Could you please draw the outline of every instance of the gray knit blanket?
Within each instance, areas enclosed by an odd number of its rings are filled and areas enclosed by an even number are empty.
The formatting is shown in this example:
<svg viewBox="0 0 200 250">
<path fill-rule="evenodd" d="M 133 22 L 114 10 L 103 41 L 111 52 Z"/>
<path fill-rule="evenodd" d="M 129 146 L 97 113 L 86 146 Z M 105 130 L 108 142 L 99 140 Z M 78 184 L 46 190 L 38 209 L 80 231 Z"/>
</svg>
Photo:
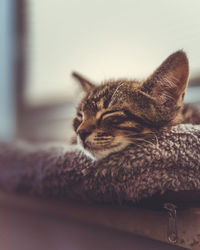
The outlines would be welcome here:
<svg viewBox="0 0 200 250">
<path fill-rule="evenodd" d="M 149 143 L 145 142 L 139 145 L 132 145 L 120 152 L 111 154 L 106 158 L 98 161 L 94 161 L 87 157 L 79 148 L 62 145 L 33 145 L 25 143 L 0 144 L 0 188 L 4 190 L 48 198 L 52 198 L 62 200 L 73 199 L 94 202 L 137 202 L 145 198 L 150 197 L 156 194 L 163 194 L 169 191 L 194 190 L 200 190 L 200 125 L 178 125 L 158 135 L 158 140 L 154 143 Z"/>
</svg>

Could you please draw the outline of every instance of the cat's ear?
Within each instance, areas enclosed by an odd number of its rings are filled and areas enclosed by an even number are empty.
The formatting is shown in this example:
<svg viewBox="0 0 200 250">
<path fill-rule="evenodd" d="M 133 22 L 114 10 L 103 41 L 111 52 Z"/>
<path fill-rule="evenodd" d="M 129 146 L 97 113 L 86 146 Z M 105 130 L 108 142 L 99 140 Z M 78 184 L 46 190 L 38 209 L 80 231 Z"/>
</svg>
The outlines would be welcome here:
<svg viewBox="0 0 200 250">
<path fill-rule="evenodd" d="M 91 90 L 96 86 L 88 80 L 83 77 L 83 76 L 78 73 L 74 72 L 72 72 L 72 76 L 76 79 L 77 79 L 80 84 L 82 88 L 85 92 L 89 92 Z"/>
<path fill-rule="evenodd" d="M 178 51 L 168 57 L 150 77 L 144 82 L 142 86 L 142 90 L 152 96 L 158 103 L 163 104 L 181 104 L 183 100 L 185 92 L 185 87 L 186 89 L 189 73 L 189 65 L 188 60 L 186 54 L 182 51 Z"/>
</svg>

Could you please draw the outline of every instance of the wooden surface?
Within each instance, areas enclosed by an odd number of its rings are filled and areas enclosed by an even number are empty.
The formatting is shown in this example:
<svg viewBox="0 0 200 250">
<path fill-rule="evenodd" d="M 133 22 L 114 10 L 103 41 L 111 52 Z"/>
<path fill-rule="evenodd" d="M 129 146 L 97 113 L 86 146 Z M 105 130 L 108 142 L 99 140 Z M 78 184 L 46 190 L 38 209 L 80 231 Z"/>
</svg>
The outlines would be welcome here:
<svg viewBox="0 0 200 250">
<path fill-rule="evenodd" d="M 89 225 L 91 228 L 91 233 L 96 226 L 100 226 L 106 230 L 115 230 L 119 234 L 117 238 L 122 237 L 126 231 L 126 233 L 131 233 L 134 240 L 134 235 L 141 236 L 151 239 L 157 240 L 157 242 L 153 241 L 146 243 L 150 244 L 148 249 L 177 249 L 181 246 L 188 249 L 200 249 L 199 239 L 200 233 L 200 209 L 189 209 L 177 213 L 177 217 L 178 239 L 177 246 L 167 245 L 160 242 L 167 242 L 168 213 L 164 211 L 161 212 L 127 207 L 121 207 L 109 205 L 92 205 L 74 202 L 67 202 L 63 203 L 51 201 L 40 200 L 28 197 L 23 197 L 11 194 L 6 194 L 2 192 L 0 194 L 0 213 L 1 217 L 0 234 L 4 231 L 6 223 L 4 214 L 9 212 L 9 217 L 11 228 L 19 228 L 22 226 L 19 219 L 25 215 L 26 219 L 22 218 L 21 220 L 24 224 L 24 220 L 31 221 L 30 226 L 38 221 L 37 224 L 44 220 L 44 218 L 49 219 L 53 218 L 67 225 L 69 224 L 67 220 L 72 220 L 77 222 L 75 223 L 86 223 L 86 230 Z M 35 229 L 28 228 L 25 235 L 29 232 L 29 237 Z M 44 237 L 52 237 L 48 232 L 44 232 Z M 48 230 L 48 221 L 46 226 L 43 225 L 45 231 Z M 157 248 L 156 248 L 155 244 L 162 244 Z M 6 250 L 11 250 L 14 248 L 3 248 Z M 129 249 L 144 249 L 146 248 L 131 248 Z M 59 228 L 56 233 L 60 234 Z M 0 249 L 2 249 L 1 242 L 0 240 Z M 141 242 L 145 243 L 145 238 Z M 88 248 L 79 248 L 83 250 Z M 36 235 L 34 231 L 32 235 Z M 43 237 L 41 233 L 39 237 Z M 154 245 L 154 248 L 149 248 Z M 73 249 L 80 249 L 78 248 L 70 248 Z"/>
</svg>

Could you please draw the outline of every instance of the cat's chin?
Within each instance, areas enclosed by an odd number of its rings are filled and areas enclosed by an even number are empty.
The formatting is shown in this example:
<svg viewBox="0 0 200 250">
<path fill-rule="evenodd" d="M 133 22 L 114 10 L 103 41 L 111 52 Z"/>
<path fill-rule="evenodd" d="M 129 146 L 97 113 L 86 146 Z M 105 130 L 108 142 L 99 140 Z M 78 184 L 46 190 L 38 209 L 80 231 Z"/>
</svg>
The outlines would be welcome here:
<svg viewBox="0 0 200 250">
<path fill-rule="evenodd" d="M 98 160 L 102 159 L 106 157 L 112 153 L 115 153 L 120 151 L 127 147 L 131 142 L 127 140 L 123 140 L 121 137 L 120 140 L 117 140 L 108 145 L 107 144 L 103 145 L 100 146 L 94 143 L 88 142 L 83 143 L 81 139 L 78 136 L 77 138 L 77 142 L 83 152 L 89 157 L 94 160 Z"/>
<path fill-rule="evenodd" d="M 127 147 L 130 144 L 126 143 L 127 144 L 122 143 L 120 144 L 118 144 L 109 148 L 105 148 L 101 149 L 93 148 L 90 147 L 89 149 L 87 148 L 83 148 L 85 147 L 81 146 L 83 151 L 84 151 L 85 154 L 94 160 L 99 160 L 104 158 L 108 156 L 112 153 L 115 153 L 120 151 Z"/>
</svg>

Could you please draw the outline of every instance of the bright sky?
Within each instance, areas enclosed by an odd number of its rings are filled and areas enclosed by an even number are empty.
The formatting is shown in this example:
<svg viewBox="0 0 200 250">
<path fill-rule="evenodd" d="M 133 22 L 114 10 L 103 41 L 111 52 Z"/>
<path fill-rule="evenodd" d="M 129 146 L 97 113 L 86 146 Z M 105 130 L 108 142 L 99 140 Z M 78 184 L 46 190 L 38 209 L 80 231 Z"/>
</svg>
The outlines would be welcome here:
<svg viewBox="0 0 200 250">
<path fill-rule="evenodd" d="M 76 84 L 70 75 L 71 71 L 75 70 L 98 82 L 110 78 L 126 77 L 133 78 L 142 78 L 146 77 L 170 54 L 179 49 L 184 49 L 187 53 L 190 61 L 191 75 L 200 72 L 200 0 L 195 0 L 191 1 L 185 0 L 139 0 L 53 0 L 29 0 L 29 34 L 28 49 L 30 61 L 28 75 L 28 83 L 26 91 L 26 96 L 30 103 L 35 104 L 47 102 L 53 98 L 55 100 L 66 98 L 71 98 L 76 95 L 75 88 Z"/>
</svg>

